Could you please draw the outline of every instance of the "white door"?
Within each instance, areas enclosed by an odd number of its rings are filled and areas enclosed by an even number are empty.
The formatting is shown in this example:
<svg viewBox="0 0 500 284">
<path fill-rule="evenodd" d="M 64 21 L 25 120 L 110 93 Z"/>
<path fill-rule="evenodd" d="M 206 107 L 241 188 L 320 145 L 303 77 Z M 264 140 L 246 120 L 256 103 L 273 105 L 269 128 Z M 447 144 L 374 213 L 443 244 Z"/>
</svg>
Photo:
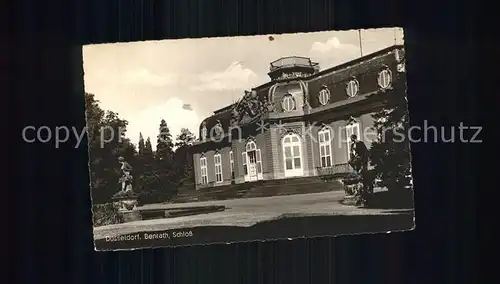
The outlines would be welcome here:
<svg viewBox="0 0 500 284">
<path fill-rule="evenodd" d="M 248 181 L 254 181 L 258 180 L 258 175 L 256 157 L 256 152 L 254 149 L 253 151 L 247 152 L 248 158 Z"/>
<path fill-rule="evenodd" d="M 295 134 L 289 134 L 283 138 L 284 167 L 285 169 L 285 177 L 303 176 L 304 172 L 303 172 L 302 149 L 301 141 L 299 136 Z"/>
</svg>

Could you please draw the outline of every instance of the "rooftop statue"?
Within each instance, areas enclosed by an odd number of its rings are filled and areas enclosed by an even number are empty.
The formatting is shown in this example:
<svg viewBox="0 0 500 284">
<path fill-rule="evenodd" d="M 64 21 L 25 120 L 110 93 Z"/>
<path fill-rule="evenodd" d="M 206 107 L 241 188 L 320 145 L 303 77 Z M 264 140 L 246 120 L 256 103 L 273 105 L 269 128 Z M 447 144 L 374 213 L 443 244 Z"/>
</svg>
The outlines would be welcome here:
<svg viewBox="0 0 500 284">
<path fill-rule="evenodd" d="M 242 99 L 238 102 L 236 104 L 232 111 L 232 124 L 236 124 L 241 122 L 246 115 L 250 120 L 253 120 L 268 110 L 268 106 L 266 105 L 259 99 L 256 90 L 250 91 L 245 91 L 245 94 Z"/>
</svg>

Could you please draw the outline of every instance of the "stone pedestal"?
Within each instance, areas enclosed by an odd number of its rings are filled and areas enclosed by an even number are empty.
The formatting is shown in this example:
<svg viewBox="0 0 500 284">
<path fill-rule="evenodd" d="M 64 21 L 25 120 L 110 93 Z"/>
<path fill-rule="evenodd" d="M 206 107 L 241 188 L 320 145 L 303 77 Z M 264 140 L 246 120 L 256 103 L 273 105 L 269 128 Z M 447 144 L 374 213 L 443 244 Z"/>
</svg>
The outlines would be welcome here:
<svg viewBox="0 0 500 284">
<path fill-rule="evenodd" d="M 345 192 L 345 196 L 341 204 L 347 205 L 354 206 L 364 206 L 363 192 L 364 187 L 362 177 L 354 172 L 347 177 L 342 180 Z"/>
<path fill-rule="evenodd" d="M 114 195 L 112 199 L 114 205 L 117 209 L 122 218 L 124 222 L 128 222 L 137 221 L 142 219 L 139 210 L 137 209 L 138 201 L 138 195 L 131 192 L 120 192 Z"/>
<path fill-rule="evenodd" d="M 362 201 L 359 196 L 350 195 L 346 195 L 342 201 L 341 203 L 344 205 L 353 206 L 358 206 L 362 204 Z"/>
</svg>

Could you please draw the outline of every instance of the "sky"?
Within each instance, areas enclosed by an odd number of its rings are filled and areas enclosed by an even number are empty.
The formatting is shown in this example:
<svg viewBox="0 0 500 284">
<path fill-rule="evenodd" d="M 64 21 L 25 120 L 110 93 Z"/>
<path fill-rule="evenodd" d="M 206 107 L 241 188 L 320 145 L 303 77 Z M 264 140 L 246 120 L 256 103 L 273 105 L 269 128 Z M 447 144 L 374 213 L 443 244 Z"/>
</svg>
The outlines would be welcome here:
<svg viewBox="0 0 500 284">
<path fill-rule="evenodd" d="M 89 45 L 83 46 L 83 58 L 85 91 L 94 94 L 102 109 L 117 112 L 121 118 L 129 122 L 126 135 L 136 145 L 141 131 L 144 138 L 150 137 L 154 149 L 161 119 L 165 119 L 174 138 L 179 134 L 181 128 L 187 128 L 197 136 L 200 122 L 217 110 L 232 103 L 243 95 L 245 91 L 269 81 L 268 73 L 270 62 L 286 56 L 305 56 L 318 63 L 323 70 L 357 58 L 361 56 L 360 44 L 365 55 L 396 44 L 403 44 L 403 30 L 398 28 L 361 30 L 361 42 L 358 30 L 272 35 L 274 40 L 269 40 L 269 35 L 259 36 L 188 39 Z"/>
</svg>

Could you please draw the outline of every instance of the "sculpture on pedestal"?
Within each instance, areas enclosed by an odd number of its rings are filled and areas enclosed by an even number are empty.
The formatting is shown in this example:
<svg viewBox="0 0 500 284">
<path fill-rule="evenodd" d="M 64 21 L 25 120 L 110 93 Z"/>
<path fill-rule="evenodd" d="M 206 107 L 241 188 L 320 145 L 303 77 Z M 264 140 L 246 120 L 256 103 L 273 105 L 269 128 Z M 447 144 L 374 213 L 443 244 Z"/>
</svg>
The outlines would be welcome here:
<svg viewBox="0 0 500 284">
<path fill-rule="evenodd" d="M 133 185 L 132 167 L 123 157 L 119 157 L 118 160 L 121 165 L 121 169 L 122 175 L 119 180 L 120 185 L 121 183 L 121 188 L 112 198 L 114 202 L 115 206 L 118 210 L 118 211 L 126 215 L 123 216 L 125 220 L 139 220 L 138 214 L 135 209 L 138 204 L 138 197 L 133 191 L 132 183 Z M 128 213 L 133 213 L 132 215 Z"/>
<path fill-rule="evenodd" d="M 343 180 L 346 196 L 354 197 L 355 205 L 363 205 L 366 203 L 366 199 L 368 195 L 373 193 L 373 182 L 368 167 L 369 153 L 367 147 L 363 142 L 358 140 L 356 135 L 351 135 L 351 150 L 349 164 L 354 170 L 350 175 Z"/>
<path fill-rule="evenodd" d="M 119 157 L 118 160 L 121 165 L 121 169 L 122 175 L 119 180 L 121 184 L 121 191 L 124 192 L 133 192 L 132 184 L 133 180 L 133 177 L 131 173 L 132 169 L 131 165 L 122 157 Z"/>
</svg>

